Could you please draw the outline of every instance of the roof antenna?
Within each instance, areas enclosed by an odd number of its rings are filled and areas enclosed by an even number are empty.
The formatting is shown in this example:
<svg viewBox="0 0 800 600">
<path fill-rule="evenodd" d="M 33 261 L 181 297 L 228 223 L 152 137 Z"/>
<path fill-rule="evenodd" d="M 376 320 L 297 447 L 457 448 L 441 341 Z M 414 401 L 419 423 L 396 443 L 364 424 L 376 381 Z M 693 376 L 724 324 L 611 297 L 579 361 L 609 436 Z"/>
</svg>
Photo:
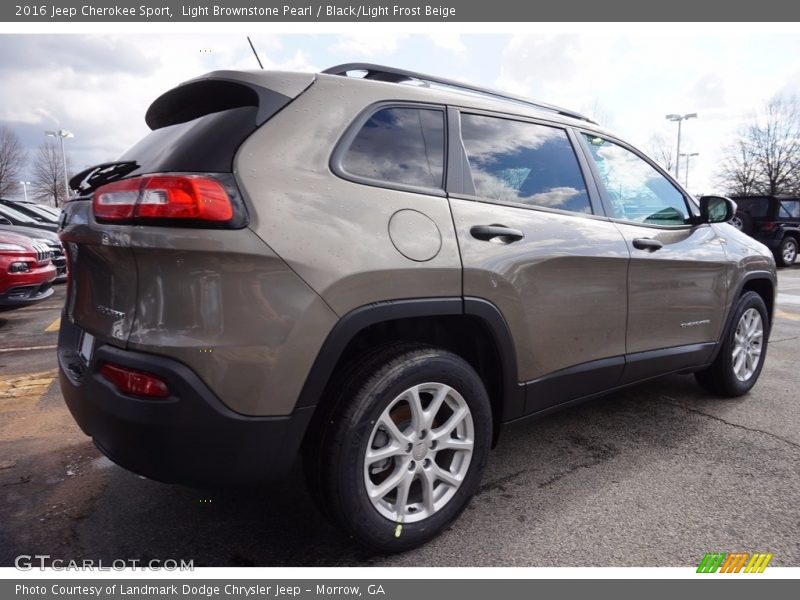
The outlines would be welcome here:
<svg viewBox="0 0 800 600">
<path fill-rule="evenodd" d="M 250 46 L 257 61 L 258 61 L 259 67 L 263 70 L 264 68 L 262 63 L 251 40 L 250 36 L 247 36 L 247 39 Z"/>
</svg>

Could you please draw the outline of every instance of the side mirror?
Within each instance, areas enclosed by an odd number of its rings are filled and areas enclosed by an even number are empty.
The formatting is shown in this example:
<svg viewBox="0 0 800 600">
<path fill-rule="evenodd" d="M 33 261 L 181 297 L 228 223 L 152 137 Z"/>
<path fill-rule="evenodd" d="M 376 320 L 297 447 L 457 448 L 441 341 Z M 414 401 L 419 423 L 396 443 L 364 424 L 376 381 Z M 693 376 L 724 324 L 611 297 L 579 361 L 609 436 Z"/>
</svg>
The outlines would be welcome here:
<svg viewBox="0 0 800 600">
<path fill-rule="evenodd" d="M 11 221 L 5 217 L 0 216 L 0 225 L 13 225 Z"/>
<path fill-rule="evenodd" d="M 702 223 L 722 223 L 730 221 L 734 216 L 736 212 L 737 206 L 735 202 L 728 198 L 720 196 L 702 196 L 699 200 L 701 214 L 699 220 Z"/>
</svg>

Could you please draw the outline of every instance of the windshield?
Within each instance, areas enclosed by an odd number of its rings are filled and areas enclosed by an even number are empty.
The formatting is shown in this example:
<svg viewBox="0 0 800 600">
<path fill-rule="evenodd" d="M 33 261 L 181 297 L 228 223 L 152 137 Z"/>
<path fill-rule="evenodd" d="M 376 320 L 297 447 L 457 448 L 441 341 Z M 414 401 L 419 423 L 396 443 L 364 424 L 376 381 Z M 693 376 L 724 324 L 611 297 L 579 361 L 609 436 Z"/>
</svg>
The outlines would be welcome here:
<svg viewBox="0 0 800 600">
<path fill-rule="evenodd" d="M 40 216 L 44 219 L 50 222 L 57 222 L 58 218 L 51 213 L 47 210 L 41 207 L 34 205 L 25 205 L 25 210 L 26 210 Z"/>
<path fill-rule="evenodd" d="M 9 207 L 5 205 L 0 205 L 0 216 L 4 216 L 8 218 L 13 221 L 16 221 L 22 223 L 29 223 L 34 224 L 38 222 L 31 217 L 13 208 Z"/>
</svg>

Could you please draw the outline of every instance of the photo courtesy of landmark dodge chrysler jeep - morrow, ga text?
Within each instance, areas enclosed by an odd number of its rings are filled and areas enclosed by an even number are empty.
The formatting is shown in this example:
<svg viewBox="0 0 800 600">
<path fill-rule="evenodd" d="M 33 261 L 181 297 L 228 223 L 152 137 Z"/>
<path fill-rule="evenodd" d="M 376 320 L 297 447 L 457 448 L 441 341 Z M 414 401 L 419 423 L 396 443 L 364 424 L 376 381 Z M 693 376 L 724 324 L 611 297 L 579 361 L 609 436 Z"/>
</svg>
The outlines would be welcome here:
<svg viewBox="0 0 800 600">
<path fill-rule="evenodd" d="M 546 412 L 660 375 L 692 371 L 703 388 L 726 397 L 748 393 L 764 365 L 776 289 L 775 261 L 766 247 L 727 224 L 736 209 L 731 199 L 709 196 L 696 201 L 649 158 L 583 116 L 568 110 L 431 76 L 368 64 L 347 64 L 319 73 L 216 71 L 179 86 L 156 99 L 145 115 L 151 132 L 117 161 L 90 168 L 72 178 L 73 198 L 64 206 L 60 235 L 68 254 L 70 275 L 58 346 L 61 385 L 66 403 L 83 431 L 117 464 L 155 480 L 200 486 L 244 484 L 282 476 L 301 455 L 312 495 L 324 513 L 360 543 L 385 552 L 406 550 L 428 541 L 454 520 L 475 494 L 488 454 L 504 423 Z"/>
</svg>

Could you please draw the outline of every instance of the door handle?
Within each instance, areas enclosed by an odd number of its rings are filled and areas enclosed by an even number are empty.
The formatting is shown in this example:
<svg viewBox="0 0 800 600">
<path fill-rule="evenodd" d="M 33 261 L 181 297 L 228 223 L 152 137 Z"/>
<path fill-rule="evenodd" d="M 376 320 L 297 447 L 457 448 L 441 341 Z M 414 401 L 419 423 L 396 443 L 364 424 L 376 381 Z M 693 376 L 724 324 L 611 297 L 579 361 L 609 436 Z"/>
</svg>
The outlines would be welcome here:
<svg viewBox="0 0 800 600">
<path fill-rule="evenodd" d="M 647 250 L 653 252 L 662 248 L 664 244 L 660 241 L 655 239 L 649 238 L 638 238 L 634 239 L 632 243 L 635 248 L 642 250 Z"/>
<path fill-rule="evenodd" d="M 494 224 L 492 225 L 479 225 L 473 226 L 470 230 L 471 235 L 478 240 L 489 241 L 497 240 L 503 243 L 510 243 L 524 238 L 524 234 L 521 231 L 501 225 Z"/>
</svg>

